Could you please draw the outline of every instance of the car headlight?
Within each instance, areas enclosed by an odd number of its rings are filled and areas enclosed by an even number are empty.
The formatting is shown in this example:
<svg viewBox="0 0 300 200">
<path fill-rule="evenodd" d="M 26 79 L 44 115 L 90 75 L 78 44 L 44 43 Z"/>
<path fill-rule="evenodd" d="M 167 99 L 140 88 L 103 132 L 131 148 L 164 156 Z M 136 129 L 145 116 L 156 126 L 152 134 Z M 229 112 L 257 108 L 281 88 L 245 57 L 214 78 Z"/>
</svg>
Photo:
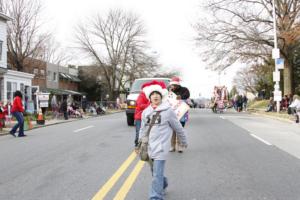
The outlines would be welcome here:
<svg viewBox="0 0 300 200">
<path fill-rule="evenodd" d="M 135 104 L 137 103 L 133 100 L 130 100 L 128 103 L 128 105 L 133 106 L 137 105 Z"/>
</svg>

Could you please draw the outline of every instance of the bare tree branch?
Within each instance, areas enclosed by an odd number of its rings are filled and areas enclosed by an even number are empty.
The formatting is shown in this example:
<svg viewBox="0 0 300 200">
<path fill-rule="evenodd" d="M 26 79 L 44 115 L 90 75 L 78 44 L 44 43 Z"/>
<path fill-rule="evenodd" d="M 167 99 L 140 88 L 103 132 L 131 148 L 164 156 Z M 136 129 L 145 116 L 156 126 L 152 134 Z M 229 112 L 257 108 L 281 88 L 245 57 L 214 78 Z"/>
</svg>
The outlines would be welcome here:
<svg viewBox="0 0 300 200">
<path fill-rule="evenodd" d="M 48 39 L 50 35 L 48 33 L 44 34 L 40 33 L 42 24 L 40 22 L 40 14 L 42 10 L 42 6 L 40 0 L 7 0 L 0 3 L 2 11 L 12 18 L 14 19 L 8 23 L 8 50 L 10 58 L 11 63 L 16 70 L 22 71 L 24 66 L 24 61 L 30 57 L 34 57 L 38 56 L 38 53 L 44 42 Z"/>
<path fill-rule="evenodd" d="M 203 20 L 195 24 L 194 27 L 198 35 L 196 39 L 197 44 L 205 48 L 202 52 L 203 60 L 208 63 L 208 68 L 215 70 L 223 70 L 228 67 L 237 62 L 241 62 L 250 64 L 254 62 L 260 62 L 268 59 L 274 46 L 273 29 L 273 23 L 272 0 L 210 0 L 205 7 L 212 15 L 212 19 Z M 278 44 L 280 49 L 281 55 L 286 59 L 286 67 L 292 75 L 294 66 L 291 61 L 293 57 L 293 53 L 300 45 L 300 0 L 276 0 L 276 8 Z M 286 78 L 284 79 L 293 82 L 292 78 Z"/>
<path fill-rule="evenodd" d="M 133 64 L 134 61 L 133 56 L 142 55 L 146 45 L 145 40 L 144 42 L 145 30 L 143 24 L 139 17 L 131 13 L 116 9 L 114 10 L 110 10 L 106 16 L 102 15 L 98 15 L 94 18 L 89 20 L 86 24 L 79 24 L 77 28 L 77 33 L 76 38 L 82 50 L 95 60 L 97 64 L 103 71 L 109 90 L 111 99 L 116 96 L 115 92 L 123 88 L 126 82 L 130 81 L 133 73 L 139 73 L 135 69 L 135 65 L 140 62 L 140 60 Z"/>
</svg>

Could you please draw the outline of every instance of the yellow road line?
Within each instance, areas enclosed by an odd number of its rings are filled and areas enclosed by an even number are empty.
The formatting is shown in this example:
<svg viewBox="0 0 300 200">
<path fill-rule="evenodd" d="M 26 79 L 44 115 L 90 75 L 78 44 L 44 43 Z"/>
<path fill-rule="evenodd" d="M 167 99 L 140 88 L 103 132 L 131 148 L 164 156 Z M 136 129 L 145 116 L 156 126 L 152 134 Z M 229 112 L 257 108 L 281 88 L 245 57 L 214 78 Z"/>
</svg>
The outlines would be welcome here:
<svg viewBox="0 0 300 200">
<path fill-rule="evenodd" d="M 113 200 L 121 200 L 125 199 L 126 196 L 136 179 L 138 175 L 142 169 L 145 163 L 146 162 L 140 161 L 139 161 L 131 173 L 122 186 Z"/>
<path fill-rule="evenodd" d="M 102 200 L 111 189 L 121 176 L 132 162 L 136 157 L 137 154 L 134 151 L 127 159 L 119 168 L 115 173 L 102 187 L 92 199 L 93 200 Z"/>
</svg>

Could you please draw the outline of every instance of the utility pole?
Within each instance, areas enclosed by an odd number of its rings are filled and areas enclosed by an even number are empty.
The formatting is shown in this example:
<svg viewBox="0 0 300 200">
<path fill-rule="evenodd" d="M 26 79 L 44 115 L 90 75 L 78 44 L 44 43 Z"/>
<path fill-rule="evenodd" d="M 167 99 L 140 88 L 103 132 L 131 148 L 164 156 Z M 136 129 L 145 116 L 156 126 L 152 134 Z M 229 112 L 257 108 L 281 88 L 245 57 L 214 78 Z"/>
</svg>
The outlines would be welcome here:
<svg viewBox="0 0 300 200">
<path fill-rule="evenodd" d="M 280 102 L 282 98 L 282 94 L 281 94 L 279 82 L 280 82 L 280 72 L 277 65 L 277 61 L 280 57 L 280 50 L 278 49 L 277 36 L 276 16 L 275 1 L 275 0 L 273 0 L 273 18 L 274 36 L 274 48 L 272 52 L 272 56 L 275 61 L 275 70 L 273 73 L 273 81 L 275 81 L 274 90 L 274 99 L 276 102 L 277 113 L 279 113 L 280 109 Z"/>
</svg>

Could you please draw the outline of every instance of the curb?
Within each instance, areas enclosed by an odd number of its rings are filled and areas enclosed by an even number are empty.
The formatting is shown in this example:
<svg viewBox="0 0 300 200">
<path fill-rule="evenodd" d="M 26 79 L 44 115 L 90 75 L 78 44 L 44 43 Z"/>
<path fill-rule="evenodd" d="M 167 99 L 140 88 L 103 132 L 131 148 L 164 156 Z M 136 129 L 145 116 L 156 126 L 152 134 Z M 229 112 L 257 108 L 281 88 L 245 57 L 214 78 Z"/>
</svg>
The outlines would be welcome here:
<svg viewBox="0 0 300 200">
<path fill-rule="evenodd" d="M 284 122 L 293 123 L 295 122 L 293 120 L 279 117 L 265 114 L 257 112 L 253 111 L 255 112 L 250 111 L 249 114 L 254 115 L 261 116 L 273 119 Z"/>
<path fill-rule="evenodd" d="M 45 127 L 61 124 L 65 123 L 69 123 L 80 120 L 84 120 L 92 118 L 96 118 L 108 115 L 110 115 L 118 113 L 124 112 L 122 109 L 121 111 L 111 112 L 107 113 L 103 115 L 98 115 L 94 116 L 92 115 L 86 118 L 76 118 L 72 120 L 63 120 L 55 123 L 42 125 L 38 125 L 33 127 L 32 129 L 24 131 L 24 132 L 29 131 L 35 129 L 43 128 Z M 3 136 L 4 136 L 9 134 L 9 130 L 7 133 L 4 129 L 1 134 L 0 132 L 0 137 Z"/>
</svg>

